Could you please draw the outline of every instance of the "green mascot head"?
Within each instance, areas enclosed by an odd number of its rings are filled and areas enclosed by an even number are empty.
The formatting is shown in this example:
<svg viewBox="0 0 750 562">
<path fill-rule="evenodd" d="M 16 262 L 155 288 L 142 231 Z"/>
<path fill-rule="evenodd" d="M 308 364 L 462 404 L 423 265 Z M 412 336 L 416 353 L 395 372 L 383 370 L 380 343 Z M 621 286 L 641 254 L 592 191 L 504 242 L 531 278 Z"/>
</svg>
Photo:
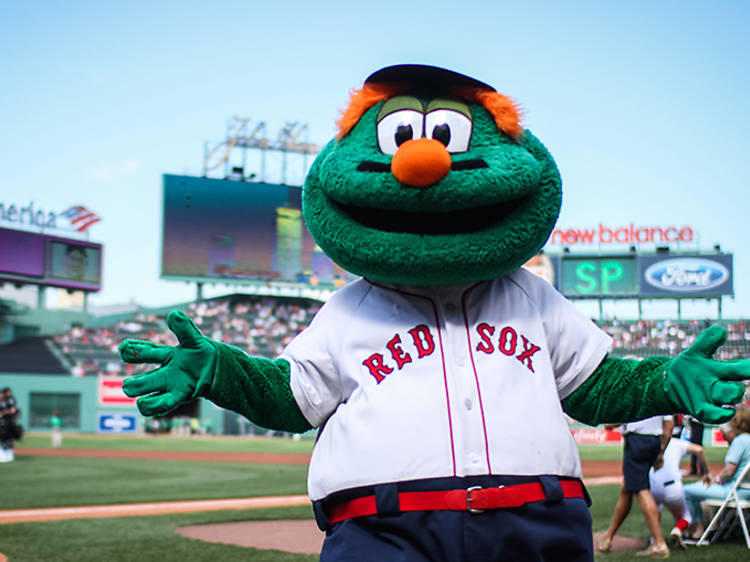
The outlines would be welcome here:
<svg viewBox="0 0 750 562">
<path fill-rule="evenodd" d="M 339 134 L 322 151 L 313 164 L 303 190 L 303 212 L 308 229 L 324 252 L 344 269 L 377 282 L 416 285 L 456 285 L 499 277 L 523 264 L 541 249 L 554 227 L 561 205 L 561 183 L 558 169 L 545 147 L 527 130 L 521 129 L 519 111 L 511 100 L 480 81 L 441 68 L 418 65 L 401 65 L 384 68 L 371 75 L 353 95 L 339 122 Z"/>
</svg>

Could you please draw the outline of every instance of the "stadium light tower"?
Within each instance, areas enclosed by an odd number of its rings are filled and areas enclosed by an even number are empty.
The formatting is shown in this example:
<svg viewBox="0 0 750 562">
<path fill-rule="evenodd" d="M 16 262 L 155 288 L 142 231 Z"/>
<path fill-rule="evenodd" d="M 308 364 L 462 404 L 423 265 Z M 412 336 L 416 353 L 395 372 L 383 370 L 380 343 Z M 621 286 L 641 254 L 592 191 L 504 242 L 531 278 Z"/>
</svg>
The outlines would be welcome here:
<svg viewBox="0 0 750 562">
<path fill-rule="evenodd" d="M 303 159 L 303 169 L 307 171 L 308 157 L 320 152 L 321 146 L 307 141 L 308 125 L 297 121 L 287 121 L 273 139 L 269 135 L 265 121 L 253 122 L 249 119 L 235 116 L 227 122 L 226 138 L 209 149 L 208 142 L 204 148 L 203 177 L 207 177 L 210 172 L 224 166 L 224 179 L 230 178 L 230 170 L 242 168 L 241 179 L 256 178 L 255 174 L 245 175 L 247 168 L 247 150 L 259 150 L 261 158 L 259 181 L 266 181 L 266 153 L 277 152 L 282 155 L 280 172 L 282 184 L 287 185 L 287 167 L 289 154 L 300 154 Z M 230 164 L 230 156 L 235 149 L 242 150 L 242 165 L 233 167 Z"/>
</svg>

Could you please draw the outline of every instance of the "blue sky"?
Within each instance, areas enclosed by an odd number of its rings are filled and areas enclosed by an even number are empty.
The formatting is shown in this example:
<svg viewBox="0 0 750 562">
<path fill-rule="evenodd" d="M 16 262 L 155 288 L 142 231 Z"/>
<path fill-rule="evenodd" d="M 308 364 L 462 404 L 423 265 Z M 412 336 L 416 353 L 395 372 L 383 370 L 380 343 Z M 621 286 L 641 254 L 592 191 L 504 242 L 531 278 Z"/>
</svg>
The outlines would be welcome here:
<svg viewBox="0 0 750 562">
<path fill-rule="evenodd" d="M 273 132 L 290 120 L 309 124 L 309 140 L 323 145 L 334 133 L 333 122 L 349 94 L 370 72 L 389 64 L 416 62 L 449 67 L 483 80 L 517 100 L 525 109 L 525 124 L 550 148 L 564 177 L 564 204 L 558 227 L 609 225 L 692 226 L 705 250 L 717 243 L 735 255 L 735 300 L 724 300 L 725 316 L 747 316 L 750 311 L 750 254 L 746 242 L 748 190 L 748 71 L 750 4 L 744 1 L 516 2 L 379 2 L 366 5 L 346 2 L 128 2 L 0 2 L 0 201 L 59 211 L 79 202 L 96 211 L 104 219 L 91 230 L 92 239 L 105 244 L 104 289 L 90 301 L 98 305 L 134 301 L 158 306 L 193 298 L 192 286 L 159 280 L 162 173 L 200 174 L 205 141 L 221 141 L 228 118 L 237 115 L 265 121 Z M 716 307 L 697 304 L 696 314 L 710 314 Z"/>
</svg>

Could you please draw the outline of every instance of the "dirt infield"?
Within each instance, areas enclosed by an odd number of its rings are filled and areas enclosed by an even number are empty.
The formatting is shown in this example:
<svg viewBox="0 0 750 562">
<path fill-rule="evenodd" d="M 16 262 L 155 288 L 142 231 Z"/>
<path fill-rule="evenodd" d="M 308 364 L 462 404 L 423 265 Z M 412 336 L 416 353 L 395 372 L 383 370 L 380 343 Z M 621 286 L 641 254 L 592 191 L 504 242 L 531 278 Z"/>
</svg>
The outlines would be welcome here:
<svg viewBox="0 0 750 562">
<path fill-rule="evenodd" d="M 190 526 L 177 529 L 177 533 L 188 538 L 214 543 L 228 544 L 261 549 L 270 549 L 305 554 L 315 554 L 320 553 L 325 536 L 311 520 L 282 520 L 274 521 L 240 522 L 210 525 Z M 632 551 L 646 547 L 646 542 L 638 539 L 616 535 L 612 542 L 612 551 Z M 595 542 L 595 552 L 599 552 Z"/>
<path fill-rule="evenodd" d="M 150 503 L 140 503 L 113 505 L 102 505 L 56 508 L 50 508 L 7 510 L 0 511 L 0 524 L 91 518 L 137 516 L 206 511 L 232 510 L 305 505 L 310 502 L 306 495 L 283 496 L 213 500 L 185 501 Z"/>
</svg>

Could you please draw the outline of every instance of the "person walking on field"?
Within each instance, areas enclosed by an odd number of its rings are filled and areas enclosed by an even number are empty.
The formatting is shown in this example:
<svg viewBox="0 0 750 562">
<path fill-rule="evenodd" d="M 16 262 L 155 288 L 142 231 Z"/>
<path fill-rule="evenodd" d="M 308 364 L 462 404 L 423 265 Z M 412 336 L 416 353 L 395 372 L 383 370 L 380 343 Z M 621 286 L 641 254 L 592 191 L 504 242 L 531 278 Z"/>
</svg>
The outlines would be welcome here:
<svg viewBox="0 0 750 562">
<path fill-rule="evenodd" d="M 640 506 L 644 519 L 653 539 L 652 544 L 644 550 L 637 552 L 636 555 L 657 558 L 669 558 L 670 552 L 661 530 L 658 506 L 650 490 L 649 471 L 653 466 L 663 464 L 663 453 L 671 437 L 674 424 L 672 416 L 657 416 L 647 419 L 623 425 L 622 430 L 625 443 L 623 458 L 623 472 L 624 480 L 609 528 L 605 531 L 597 534 L 597 546 L 601 552 L 611 551 L 612 539 L 630 511 L 634 495 Z M 606 429 L 614 429 L 618 425 L 606 425 Z"/>
<path fill-rule="evenodd" d="M 51 436 L 53 448 L 60 448 L 62 444 L 62 413 L 56 410 L 53 413 L 50 419 L 50 422 L 52 430 L 52 436 Z"/>
</svg>

